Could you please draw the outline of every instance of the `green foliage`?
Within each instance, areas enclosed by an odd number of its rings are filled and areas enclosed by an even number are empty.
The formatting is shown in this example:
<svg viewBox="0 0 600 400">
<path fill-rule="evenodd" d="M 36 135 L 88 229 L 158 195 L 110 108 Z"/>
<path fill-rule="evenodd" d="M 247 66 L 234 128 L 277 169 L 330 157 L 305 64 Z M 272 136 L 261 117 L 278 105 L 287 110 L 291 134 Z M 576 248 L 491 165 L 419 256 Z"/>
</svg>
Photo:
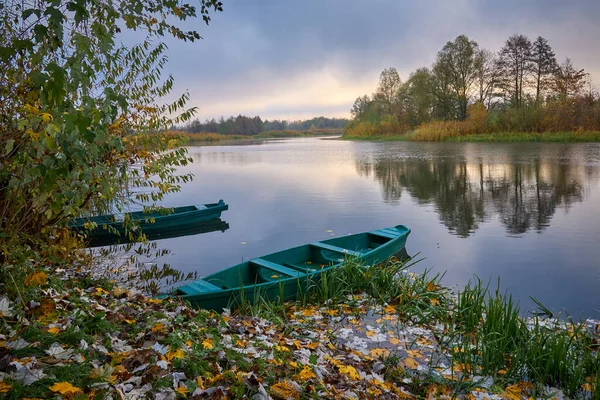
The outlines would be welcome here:
<svg viewBox="0 0 600 400">
<path fill-rule="evenodd" d="M 533 44 L 523 35 L 512 35 L 497 55 L 489 50 L 479 48 L 478 44 L 461 34 L 441 49 L 431 68 L 418 68 L 404 84 L 393 68 L 382 71 L 378 88 L 372 96 L 362 96 L 357 98 L 351 110 L 353 121 L 346 126 L 344 137 L 352 139 L 393 139 L 411 130 L 416 132 L 407 139 L 424 140 L 462 140 L 464 136 L 482 135 L 494 132 L 585 132 L 600 131 L 600 96 L 592 90 L 588 74 L 582 69 L 575 68 L 569 58 L 559 65 L 551 48 L 546 39 L 539 36 Z M 581 135 L 572 141 L 582 141 Z M 395 97 L 389 97 L 395 91 Z"/>
<path fill-rule="evenodd" d="M 168 193 L 178 190 L 181 183 L 190 180 L 190 175 L 176 176 L 176 169 L 189 162 L 185 149 L 177 148 L 180 138 L 163 135 L 167 127 L 190 119 L 194 109 L 185 109 L 187 93 L 168 105 L 159 103 L 173 87 L 173 78 L 160 75 L 166 61 L 166 45 L 159 40 L 167 34 L 187 42 L 201 38 L 197 32 L 180 30 L 174 22 L 198 16 L 208 23 L 210 10 L 221 11 L 222 3 L 216 0 L 202 0 L 199 7 L 162 0 L 153 3 L 83 0 L 50 2 L 12 1 L 0 3 L 0 115 L 0 224 L 0 263 L 13 269 L 11 275 L 15 278 L 33 253 L 44 259 L 39 250 L 49 251 L 48 244 L 68 219 L 78 215 L 111 208 L 122 209 L 132 202 L 153 203 Z M 135 30 L 142 33 L 143 41 L 129 48 L 120 44 L 120 29 Z"/>
</svg>

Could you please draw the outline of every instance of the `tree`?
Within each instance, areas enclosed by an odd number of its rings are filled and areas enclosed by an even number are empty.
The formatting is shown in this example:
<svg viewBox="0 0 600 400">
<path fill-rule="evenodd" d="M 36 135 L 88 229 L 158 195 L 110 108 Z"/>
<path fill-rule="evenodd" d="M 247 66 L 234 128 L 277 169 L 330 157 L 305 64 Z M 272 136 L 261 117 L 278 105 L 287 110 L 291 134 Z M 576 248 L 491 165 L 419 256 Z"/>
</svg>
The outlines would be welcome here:
<svg viewBox="0 0 600 400">
<path fill-rule="evenodd" d="M 531 60 L 536 87 L 536 104 L 539 104 L 541 96 L 545 90 L 549 88 L 553 76 L 557 67 L 557 63 L 555 54 L 545 38 L 540 36 L 533 42 L 531 54 Z"/>
<path fill-rule="evenodd" d="M 438 63 L 433 64 L 431 78 L 431 88 L 434 99 L 432 114 L 434 119 L 449 120 L 456 119 L 457 115 L 457 104 L 456 97 L 453 92 L 451 86 L 451 78 L 449 74 L 447 74 L 443 65 Z"/>
<path fill-rule="evenodd" d="M 433 93 L 431 72 L 426 68 L 420 68 L 411 74 L 407 82 L 403 84 L 400 90 L 399 95 L 400 102 L 405 113 L 406 121 L 409 126 L 417 126 L 423 123 L 430 121 L 433 109 L 435 98 Z"/>
<path fill-rule="evenodd" d="M 498 82 L 499 75 L 498 60 L 494 53 L 485 49 L 481 49 L 476 56 L 476 80 L 475 84 L 478 92 L 478 101 L 489 109 L 494 95 L 494 91 Z"/>
<path fill-rule="evenodd" d="M 201 0 L 198 8 L 189 4 L 163 0 L 148 2 L 96 0 L 58 0 L 42 2 L 31 0 L 0 2 L 0 115 L 0 230 L 8 235 L 0 237 L 1 246 L 5 240 L 20 240 L 25 234 L 27 243 L 47 237 L 71 217 L 111 205 L 122 208 L 128 201 L 135 200 L 148 204 L 179 188 L 179 183 L 190 179 L 189 175 L 177 176 L 174 170 L 188 162 L 185 150 L 177 147 L 179 141 L 163 134 L 171 125 L 189 120 L 194 110 L 184 108 L 188 95 L 184 94 L 172 103 L 159 103 L 173 86 L 173 78 L 160 76 L 166 61 L 166 45 L 159 40 L 167 34 L 184 41 L 195 41 L 201 37 L 196 31 L 184 31 L 175 24 L 180 21 L 199 16 L 208 24 L 210 10 L 222 11 L 222 2 L 215 0 Z M 120 44 L 120 30 L 135 30 L 143 34 L 142 42 L 129 47 Z M 0 263 L 6 254 L 0 252 Z"/>
<path fill-rule="evenodd" d="M 532 44 L 526 36 L 522 35 L 512 35 L 506 42 L 499 55 L 498 67 L 500 68 L 501 76 L 500 86 L 505 90 L 514 106 L 518 108 L 522 105 L 523 100 L 524 84 L 526 84 L 526 78 L 531 70 L 531 58 Z"/>
<path fill-rule="evenodd" d="M 452 42 L 448 41 L 437 56 L 434 69 L 440 74 L 445 75 L 444 81 L 447 81 L 456 98 L 457 108 L 457 119 L 464 120 L 467 116 L 467 106 L 469 102 L 471 93 L 471 89 L 477 77 L 477 55 L 479 51 L 478 44 L 474 41 L 469 40 L 466 35 L 460 35 Z"/>
<path fill-rule="evenodd" d="M 384 69 L 380 75 L 378 88 L 372 99 L 381 104 L 382 110 L 385 113 L 390 115 L 394 114 L 397 97 L 397 94 L 401 84 L 401 80 L 396 68 L 390 68 Z"/>
<path fill-rule="evenodd" d="M 581 94 L 587 83 L 587 73 L 582 69 L 579 70 L 574 67 L 570 58 L 566 58 L 564 62 L 557 66 L 553 79 L 553 90 L 562 98 L 568 98 L 575 97 Z"/>
<path fill-rule="evenodd" d="M 353 119 L 360 120 L 362 114 L 364 114 L 368 109 L 370 103 L 370 99 L 369 96 L 365 95 L 357 98 L 354 103 L 351 110 L 351 114 Z"/>
</svg>

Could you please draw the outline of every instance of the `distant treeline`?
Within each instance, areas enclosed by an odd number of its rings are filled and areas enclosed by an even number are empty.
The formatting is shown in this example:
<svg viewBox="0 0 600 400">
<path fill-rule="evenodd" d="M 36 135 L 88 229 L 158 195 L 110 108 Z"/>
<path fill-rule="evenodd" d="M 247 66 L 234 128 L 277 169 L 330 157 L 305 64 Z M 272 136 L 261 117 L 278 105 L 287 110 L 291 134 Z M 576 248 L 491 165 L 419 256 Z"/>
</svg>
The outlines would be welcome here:
<svg viewBox="0 0 600 400">
<path fill-rule="evenodd" d="M 600 131 L 600 99 L 592 84 L 590 77 L 584 70 L 574 66 L 568 57 L 559 63 L 547 40 L 540 36 L 532 43 L 525 35 L 512 35 L 500 50 L 495 52 L 480 48 L 478 44 L 464 35 L 446 43 L 439 52 L 432 66 L 417 69 L 403 82 L 395 68 L 388 68 L 381 73 L 378 86 L 375 93 L 357 98 L 351 110 L 353 120 L 346 126 L 345 135 L 351 137 L 369 137 L 401 134 L 413 131 L 412 139 L 439 140 L 448 137 L 483 133 L 506 132 Z"/>
<path fill-rule="evenodd" d="M 282 120 L 263 120 L 258 116 L 250 117 L 239 115 L 236 117 L 231 116 L 225 120 L 224 116 L 217 120 L 213 119 L 202 122 L 198 119 L 194 120 L 185 126 L 176 128 L 176 130 L 184 131 L 190 133 L 198 133 L 202 132 L 211 133 L 218 133 L 224 135 L 255 135 L 269 131 L 296 131 L 332 129 L 337 129 L 341 131 L 350 120 L 342 118 L 336 118 L 318 117 L 307 120 L 288 121 Z"/>
</svg>

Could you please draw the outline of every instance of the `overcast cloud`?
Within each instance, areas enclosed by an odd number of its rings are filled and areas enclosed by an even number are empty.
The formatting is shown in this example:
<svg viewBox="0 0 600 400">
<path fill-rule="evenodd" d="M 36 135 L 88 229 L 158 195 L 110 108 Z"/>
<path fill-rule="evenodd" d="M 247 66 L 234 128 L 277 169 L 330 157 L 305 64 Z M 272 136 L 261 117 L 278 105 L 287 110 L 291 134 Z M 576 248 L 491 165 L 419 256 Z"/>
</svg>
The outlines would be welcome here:
<svg viewBox="0 0 600 400">
<path fill-rule="evenodd" d="M 346 117 L 356 97 L 374 92 L 381 69 L 392 66 L 397 68 L 404 81 L 415 68 L 431 65 L 437 53 L 446 42 L 463 33 L 485 48 L 497 51 L 508 37 L 515 33 L 525 34 L 534 40 L 539 34 L 547 39 L 561 61 L 568 56 L 578 68 L 584 68 L 600 81 L 600 1 L 596 0 L 489 0 L 307 0 L 297 1 L 275 0 L 224 0 L 224 12 L 213 15 L 210 27 L 198 21 L 186 25 L 199 31 L 204 39 L 193 44 L 167 40 L 169 47 L 167 72 L 172 73 L 176 80 L 174 94 L 189 90 L 191 98 L 189 106 L 197 106 L 200 119 L 241 114 L 258 115 L 264 118 L 302 119 L 320 115 Z"/>
</svg>

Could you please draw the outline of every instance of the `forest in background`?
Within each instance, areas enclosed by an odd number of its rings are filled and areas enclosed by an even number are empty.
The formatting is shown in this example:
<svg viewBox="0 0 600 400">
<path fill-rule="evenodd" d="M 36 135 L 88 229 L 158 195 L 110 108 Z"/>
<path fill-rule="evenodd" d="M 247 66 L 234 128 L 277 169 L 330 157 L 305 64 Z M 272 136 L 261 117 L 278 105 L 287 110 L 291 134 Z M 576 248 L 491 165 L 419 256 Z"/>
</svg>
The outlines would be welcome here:
<svg viewBox="0 0 600 400">
<path fill-rule="evenodd" d="M 285 120 L 262 120 L 260 116 L 251 117 L 240 115 L 236 117 L 231 116 L 228 118 L 221 117 L 217 120 L 213 119 L 202 122 L 197 118 L 184 126 L 175 128 L 176 130 L 194 134 L 199 133 L 217 133 L 223 135 L 257 135 L 264 132 L 275 131 L 299 131 L 322 130 L 337 130 L 341 131 L 350 120 L 343 118 L 329 118 L 321 116 L 306 120 L 287 121 Z"/>
<path fill-rule="evenodd" d="M 376 92 L 357 98 L 351 110 L 352 120 L 346 127 L 344 137 L 355 138 L 402 135 L 411 132 L 410 138 L 418 140 L 440 140 L 467 135 L 506 132 L 585 132 L 600 131 L 600 97 L 594 88 L 589 74 L 575 65 L 568 57 L 559 62 L 552 48 L 546 39 L 539 37 L 532 42 L 526 36 L 517 34 L 510 37 L 499 51 L 495 52 L 483 48 L 463 34 L 447 43 L 438 53 L 432 66 L 416 69 L 404 83 L 395 67 L 382 70 Z"/>
</svg>

